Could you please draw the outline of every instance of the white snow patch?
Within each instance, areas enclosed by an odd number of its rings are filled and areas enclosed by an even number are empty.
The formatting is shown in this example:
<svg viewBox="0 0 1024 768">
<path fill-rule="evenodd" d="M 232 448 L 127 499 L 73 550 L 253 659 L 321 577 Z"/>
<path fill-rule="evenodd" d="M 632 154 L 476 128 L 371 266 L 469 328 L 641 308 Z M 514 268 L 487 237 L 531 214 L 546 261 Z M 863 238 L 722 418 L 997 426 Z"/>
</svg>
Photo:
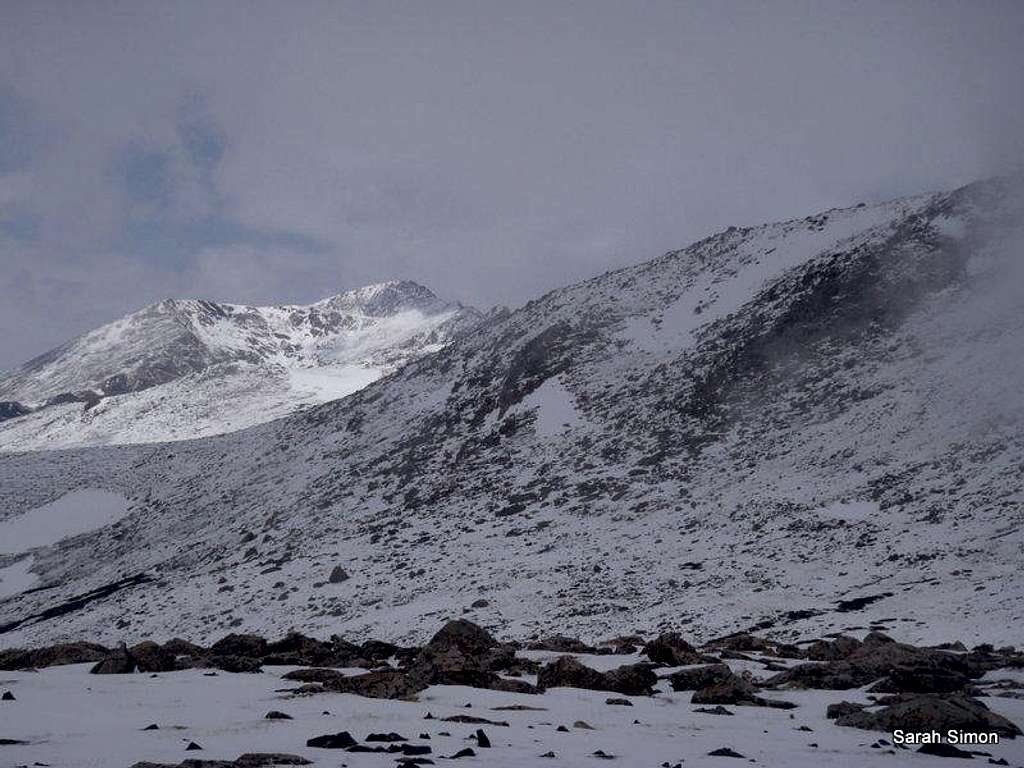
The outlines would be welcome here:
<svg viewBox="0 0 1024 768">
<path fill-rule="evenodd" d="M 337 365 L 318 368 L 289 368 L 287 372 L 290 388 L 296 393 L 305 397 L 312 397 L 317 402 L 326 402 L 347 396 L 369 385 L 384 375 L 383 369 L 375 367 L 355 365 Z"/>
<path fill-rule="evenodd" d="M 16 553 L 54 544 L 66 538 L 104 527 L 127 515 L 127 500 L 119 494 L 97 489 L 83 489 L 65 495 L 54 501 L 12 518 L 0 522 L 0 554 Z"/>
<path fill-rule="evenodd" d="M 526 409 L 536 408 L 535 432 L 540 437 L 551 437 L 582 426 L 585 422 L 576 405 L 575 398 L 565 385 L 560 375 L 547 380 L 523 400 L 523 404 Z"/>
<path fill-rule="evenodd" d="M 26 557 L 6 567 L 0 569 L 0 600 L 16 595 L 38 584 L 38 577 L 30 571 L 34 561 L 34 557 Z"/>
</svg>

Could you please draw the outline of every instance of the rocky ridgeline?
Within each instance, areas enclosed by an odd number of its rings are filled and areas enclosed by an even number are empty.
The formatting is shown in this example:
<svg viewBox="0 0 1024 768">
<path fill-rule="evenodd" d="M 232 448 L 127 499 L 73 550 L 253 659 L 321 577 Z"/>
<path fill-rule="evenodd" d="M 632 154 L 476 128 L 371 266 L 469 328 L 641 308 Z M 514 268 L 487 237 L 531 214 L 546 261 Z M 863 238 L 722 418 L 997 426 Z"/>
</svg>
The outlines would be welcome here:
<svg viewBox="0 0 1024 768">
<path fill-rule="evenodd" d="M 619 637 L 594 647 L 574 638 L 557 636 L 525 643 L 502 643 L 474 623 L 462 619 L 449 622 L 423 647 L 404 647 L 375 639 L 356 645 L 336 636 L 325 642 L 295 632 L 274 643 L 252 634 L 230 634 L 207 648 L 177 638 L 162 644 L 149 641 L 115 649 L 84 642 L 0 651 L 0 669 L 7 670 L 93 662 L 93 674 L 164 673 L 196 667 L 235 673 L 257 673 L 266 665 L 298 666 L 282 678 L 297 684 L 281 693 L 298 696 L 334 691 L 376 698 L 411 700 L 431 685 L 457 685 L 535 695 L 556 687 L 573 687 L 618 694 L 605 700 L 608 705 L 632 705 L 627 696 L 653 696 L 662 680 L 675 691 L 693 691 L 691 702 L 703 713 L 731 716 L 730 705 L 792 709 L 798 705 L 777 696 L 793 689 L 851 690 L 866 687 L 870 704 L 843 702 L 828 705 L 827 717 L 839 725 L 875 731 L 957 729 L 968 732 L 994 732 L 1011 739 L 1022 733 L 1016 724 L 990 711 L 981 700 L 987 696 L 1024 697 L 1024 683 L 981 677 L 1002 668 L 1024 668 L 1024 653 L 1011 647 L 997 649 L 984 644 L 969 650 L 958 643 L 934 647 L 919 647 L 898 642 L 877 631 L 860 640 L 842 635 L 801 644 L 786 644 L 741 632 L 696 647 L 673 631 L 646 642 L 640 637 Z M 366 741 L 388 744 L 360 744 L 348 731 L 311 738 L 306 747 L 390 753 L 408 765 L 431 753 L 430 745 L 414 745 L 398 734 L 371 735 Z M 216 766 L 303 765 L 306 759 L 295 755 L 252 753 L 231 761 L 186 761 L 182 766 Z M 635 655 L 647 657 L 603 672 L 584 665 L 577 655 Z M 733 672 L 728 661 L 760 664 L 766 676 Z M 563 653 L 546 664 L 518 654 L 522 650 Z M 459 714 L 452 721 L 502 727 L 503 722 Z M 491 746 L 485 731 L 478 731 L 478 749 Z M 339 670 L 355 667 L 369 670 L 355 675 Z M 267 718 L 288 718 L 284 713 L 269 712 Z M 155 768 L 155 764 L 139 763 L 134 768 Z M 535 684 L 521 678 L 536 675 Z"/>
</svg>

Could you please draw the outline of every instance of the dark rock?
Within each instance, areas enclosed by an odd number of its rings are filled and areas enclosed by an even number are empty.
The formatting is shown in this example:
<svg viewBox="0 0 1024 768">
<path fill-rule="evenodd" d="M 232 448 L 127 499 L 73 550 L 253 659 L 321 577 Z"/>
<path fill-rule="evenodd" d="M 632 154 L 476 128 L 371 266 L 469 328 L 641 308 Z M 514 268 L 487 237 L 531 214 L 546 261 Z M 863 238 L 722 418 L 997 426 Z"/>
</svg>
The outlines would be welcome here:
<svg viewBox="0 0 1024 768">
<path fill-rule="evenodd" d="M 543 667 L 538 674 L 537 682 L 538 688 L 544 689 L 556 687 L 571 687 L 592 690 L 610 691 L 605 675 L 584 665 L 571 656 L 562 656 Z"/>
<path fill-rule="evenodd" d="M 627 699 L 623 698 L 609 698 L 605 701 L 606 705 L 627 706 L 633 706 L 631 701 Z"/>
<path fill-rule="evenodd" d="M 401 671 L 388 669 L 374 671 L 349 677 L 341 677 L 324 683 L 324 687 L 328 690 L 359 695 L 373 698 L 396 699 L 408 699 L 428 687 Z"/>
<path fill-rule="evenodd" d="M 268 711 L 265 716 L 265 719 L 272 720 L 289 720 L 293 719 L 292 716 L 280 711 L 274 710 Z"/>
<path fill-rule="evenodd" d="M 917 751 L 918 753 L 935 756 L 954 758 L 973 759 L 973 755 L 971 752 L 962 750 L 950 744 L 942 743 L 930 743 L 921 745 Z"/>
<path fill-rule="evenodd" d="M 480 717 L 465 715 L 456 715 L 451 717 L 442 718 L 442 722 L 453 722 L 467 724 L 483 724 L 504 727 L 509 727 L 508 721 L 495 721 Z"/>
<path fill-rule="evenodd" d="M 648 695 L 652 693 L 657 681 L 657 677 L 650 664 L 642 663 L 621 666 L 604 673 L 607 689 L 625 695 Z"/>
<path fill-rule="evenodd" d="M 865 710 L 844 715 L 837 719 L 837 724 L 869 730 L 892 732 L 896 729 L 925 732 L 933 730 L 940 731 L 955 729 L 972 733 L 993 732 L 1008 738 L 1014 738 L 1022 732 L 1015 724 L 1003 717 L 990 711 L 981 702 L 959 695 L 944 696 L 932 694 L 908 696 L 876 711 Z"/>
<path fill-rule="evenodd" d="M 144 731 L 148 731 L 159 730 L 159 726 L 154 723 L 147 726 L 142 729 Z"/>
<path fill-rule="evenodd" d="M 180 638 L 173 638 L 162 645 L 163 650 L 171 654 L 176 657 L 183 656 L 194 658 L 200 658 L 206 654 L 206 650 L 200 646 Z"/>
<path fill-rule="evenodd" d="M 408 739 L 395 732 L 391 732 L 387 733 L 371 733 L 366 737 L 365 741 L 370 742 L 387 742 L 391 743 L 408 741 Z"/>
<path fill-rule="evenodd" d="M 268 643 L 264 638 L 257 635 L 247 634 L 230 634 L 212 645 L 210 651 L 217 656 L 235 656 L 261 659 L 267 652 Z"/>
<path fill-rule="evenodd" d="M 52 645 L 33 650 L 17 649 L 0 650 L 0 670 L 7 670 L 35 668 L 39 669 L 53 666 L 100 661 L 111 653 L 110 649 L 100 645 L 84 642 L 76 642 Z"/>
<path fill-rule="evenodd" d="M 862 643 L 854 638 L 846 636 L 840 636 L 830 641 L 820 640 L 813 643 L 806 649 L 806 658 L 817 661 L 833 661 L 845 659 L 861 648 Z"/>
<path fill-rule="evenodd" d="M 772 644 L 763 638 L 757 637 L 749 633 L 744 632 L 730 635 L 710 641 L 705 647 L 717 650 L 727 649 L 732 651 L 747 652 L 771 652 Z"/>
<path fill-rule="evenodd" d="M 15 701 L 16 699 L 14 695 L 11 691 L 5 691 L 0 698 L 0 700 L 5 701 Z"/>
<path fill-rule="evenodd" d="M 691 698 L 691 704 L 728 704 L 733 705 L 752 702 L 755 698 L 755 688 L 747 681 L 735 675 L 730 675 L 727 679 L 709 685 L 696 691 Z"/>
<path fill-rule="evenodd" d="M 862 644 L 843 659 L 823 664 L 800 664 L 769 679 L 766 684 L 773 686 L 787 685 L 795 687 L 842 690 L 859 687 L 878 680 L 900 669 L 909 678 L 914 676 L 939 678 L 940 676 L 961 675 L 972 679 L 984 673 L 985 666 L 973 663 L 962 655 L 931 649 L 920 648 L 896 642 L 872 642 Z"/>
<path fill-rule="evenodd" d="M 334 734 L 328 734 L 308 739 L 305 745 L 309 747 L 331 749 L 344 749 L 357 745 L 356 741 L 349 732 L 345 731 Z"/>
<path fill-rule="evenodd" d="M 829 704 L 826 709 L 826 715 L 827 719 L 835 719 L 845 715 L 853 714 L 862 711 L 867 705 L 845 701 L 842 701 L 837 703 Z"/>
<path fill-rule="evenodd" d="M 216 655 L 210 658 L 210 664 L 220 670 L 232 673 L 258 673 L 262 672 L 260 659 L 252 657 L 229 655 Z"/>
<path fill-rule="evenodd" d="M 448 756 L 446 759 L 458 759 L 464 757 L 472 757 L 476 755 L 475 751 L 471 748 L 466 747 L 458 751 L 452 755 Z"/>
<path fill-rule="evenodd" d="M 685 669 L 675 672 L 668 677 L 671 686 L 674 691 L 696 690 L 725 681 L 733 675 L 730 669 L 726 664 L 714 664 Z"/>
<path fill-rule="evenodd" d="M 710 685 L 695 692 L 691 698 L 691 704 L 723 704 L 755 706 L 784 709 L 796 708 L 794 703 L 763 698 L 756 695 L 756 690 L 752 683 L 740 677 L 734 675 L 724 681 Z"/>
<path fill-rule="evenodd" d="M 733 716 L 735 714 L 721 705 L 716 706 L 711 708 L 696 708 L 693 712 L 708 714 Z"/>
<path fill-rule="evenodd" d="M 265 665 L 282 664 L 312 665 L 313 666 L 338 663 L 345 664 L 350 659 L 350 654 L 342 654 L 340 659 L 336 648 L 330 643 L 326 643 L 309 637 L 297 632 L 292 632 L 279 641 L 268 643 L 262 660 Z"/>
<path fill-rule="evenodd" d="M 136 664 L 135 660 L 126 649 L 123 647 L 118 650 L 112 652 L 103 659 L 95 664 L 90 670 L 90 674 L 129 674 L 134 672 L 136 668 Z"/>
<path fill-rule="evenodd" d="M 340 566 L 335 566 L 332 570 L 329 577 L 329 583 L 334 584 L 342 583 L 350 578 L 349 574 Z"/>
<path fill-rule="evenodd" d="M 312 761 L 298 755 L 283 753 L 247 753 L 240 755 L 233 763 L 238 768 L 260 768 L 269 766 L 311 765 Z"/>
<path fill-rule="evenodd" d="M 479 748 L 490 748 L 491 744 L 490 740 L 482 729 L 477 729 L 475 734 Z"/>
<path fill-rule="evenodd" d="M 710 756 L 717 756 L 735 758 L 744 758 L 743 755 L 727 747 L 723 747 L 712 751 L 707 754 Z"/>
<path fill-rule="evenodd" d="M 558 635 L 548 637 L 527 643 L 527 650 L 580 654 L 598 654 L 598 649 L 585 643 L 581 639 Z"/>
<path fill-rule="evenodd" d="M 199 751 L 203 750 L 203 747 L 194 741 L 190 741 L 188 745 L 186 746 L 185 751 Z"/>
<path fill-rule="evenodd" d="M 308 682 L 324 683 L 341 679 L 347 676 L 335 669 L 319 668 L 307 668 L 292 671 L 282 675 L 282 679 L 310 683 Z"/>
<path fill-rule="evenodd" d="M 677 632 L 669 632 L 661 635 L 644 646 L 643 652 L 653 662 L 667 666 L 678 666 L 703 663 L 709 660 L 707 656 L 699 652 Z"/>
<path fill-rule="evenodd" d="M 128 652 L 135 661 L 139 672 L 166 672 L 173 671 L 177 668 L 175 655 L 153 641 L 143 641 L 131 647 Z"/>
</svg>

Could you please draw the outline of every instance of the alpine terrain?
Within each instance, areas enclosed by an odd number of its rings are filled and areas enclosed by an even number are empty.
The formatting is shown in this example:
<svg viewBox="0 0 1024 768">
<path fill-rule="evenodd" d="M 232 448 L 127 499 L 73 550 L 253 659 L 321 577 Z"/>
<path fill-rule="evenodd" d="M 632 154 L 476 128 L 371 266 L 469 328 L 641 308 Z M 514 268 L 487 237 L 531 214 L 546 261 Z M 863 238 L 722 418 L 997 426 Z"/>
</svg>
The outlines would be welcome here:
<svg viewBox="0 0 1024 768">
<path fill-rule="evenodd" d="M 176 440 L 233 431 L 350 394 L 419 355 L 435 351 L 480 319 L 476 310 L 441 301 L 425 287 L 409 281 L 396 281 L 359 288 L 306 306 L 255 307 L 198 300 L 167 300 L 146 308 L 86 334 L 32 360 L 13 372 L 0 375 L 0 451 L 30 450 L 93 444 L 154 442 Z"/>
<path fill-rule="evenodd" d="M 0 623 L 1 669 L 88 661 L 97 673 L 147 671 L 129 688 L 74 668 L 15 673 L 12 695 L 58 709 L 63 701 L 95 725 L 76 749 L 179 765 L 186 740 L 229 765 L 339 764 L 336 748 L 348 765 L 422 764 L 431 757 L 485 758 L 488 765 L 586 764 L 618 757 L 625 765 L 720 765 L 727 756 L 772 765 L 892 765 L 906 748 L 891 742 L 901 724 L 999 733 L 1002 742 L 965 755 L 1024 761 L 1019 741 L 1024 637 L 1024 394 L 1024 193 L 1020 178 L 999 178 L 941 193 L 823 212 L 796 220 L 728 230 L 644 263 L 550 292 L 520 308 L 479 317 L 403 284 L 371 288 L 307 308 L 261 309 L 167 302 L 85 336 L 0 380 L 7 411 L 0 458 Z M 284 383 L 257 382 L 272 369 L 284 380 L 342 375 L 347 396 L 265 422 L 296 407 Z M 135 442 L 224 432 L 247 424 L 249 429 L 176 442 L 28 451 L 24 448 L 90 442 Z M 40 745 L 52 732 L 25 713 L 11 737 Z M 42 746 L 23 746 L 21 762 L 53 758 Z M 255 747 L 289 755 L 234 757 Z M 109 413 L 117 426 L 88 428 Z"/>
</svg>

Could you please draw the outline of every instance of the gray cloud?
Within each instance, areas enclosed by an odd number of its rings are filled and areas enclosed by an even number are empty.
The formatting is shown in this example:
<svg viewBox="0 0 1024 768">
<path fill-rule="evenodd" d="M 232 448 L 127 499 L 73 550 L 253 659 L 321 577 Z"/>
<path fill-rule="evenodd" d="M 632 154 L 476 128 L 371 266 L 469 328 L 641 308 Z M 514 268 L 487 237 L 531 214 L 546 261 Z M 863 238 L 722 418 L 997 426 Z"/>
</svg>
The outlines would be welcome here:
<svg viewBox="0 0 1024 768">
<path fill-rule="evenodd" d="M 7 3 L 0 17 L 0 367 L 11 366 L 75 333 L 169 294 L 244 301 L 306 301 L 370 281 L 403 276 L 422 281 L 444 295 L 481 305 L 520 302 L 544 290 L 673 249 L 724 226 L 802 215 L 817 209 L 947 187 L 1018 166 L 1024 153 L 1024 6 L 1017 2 L 673 2 L 203 3 Z"/>
</svg>

